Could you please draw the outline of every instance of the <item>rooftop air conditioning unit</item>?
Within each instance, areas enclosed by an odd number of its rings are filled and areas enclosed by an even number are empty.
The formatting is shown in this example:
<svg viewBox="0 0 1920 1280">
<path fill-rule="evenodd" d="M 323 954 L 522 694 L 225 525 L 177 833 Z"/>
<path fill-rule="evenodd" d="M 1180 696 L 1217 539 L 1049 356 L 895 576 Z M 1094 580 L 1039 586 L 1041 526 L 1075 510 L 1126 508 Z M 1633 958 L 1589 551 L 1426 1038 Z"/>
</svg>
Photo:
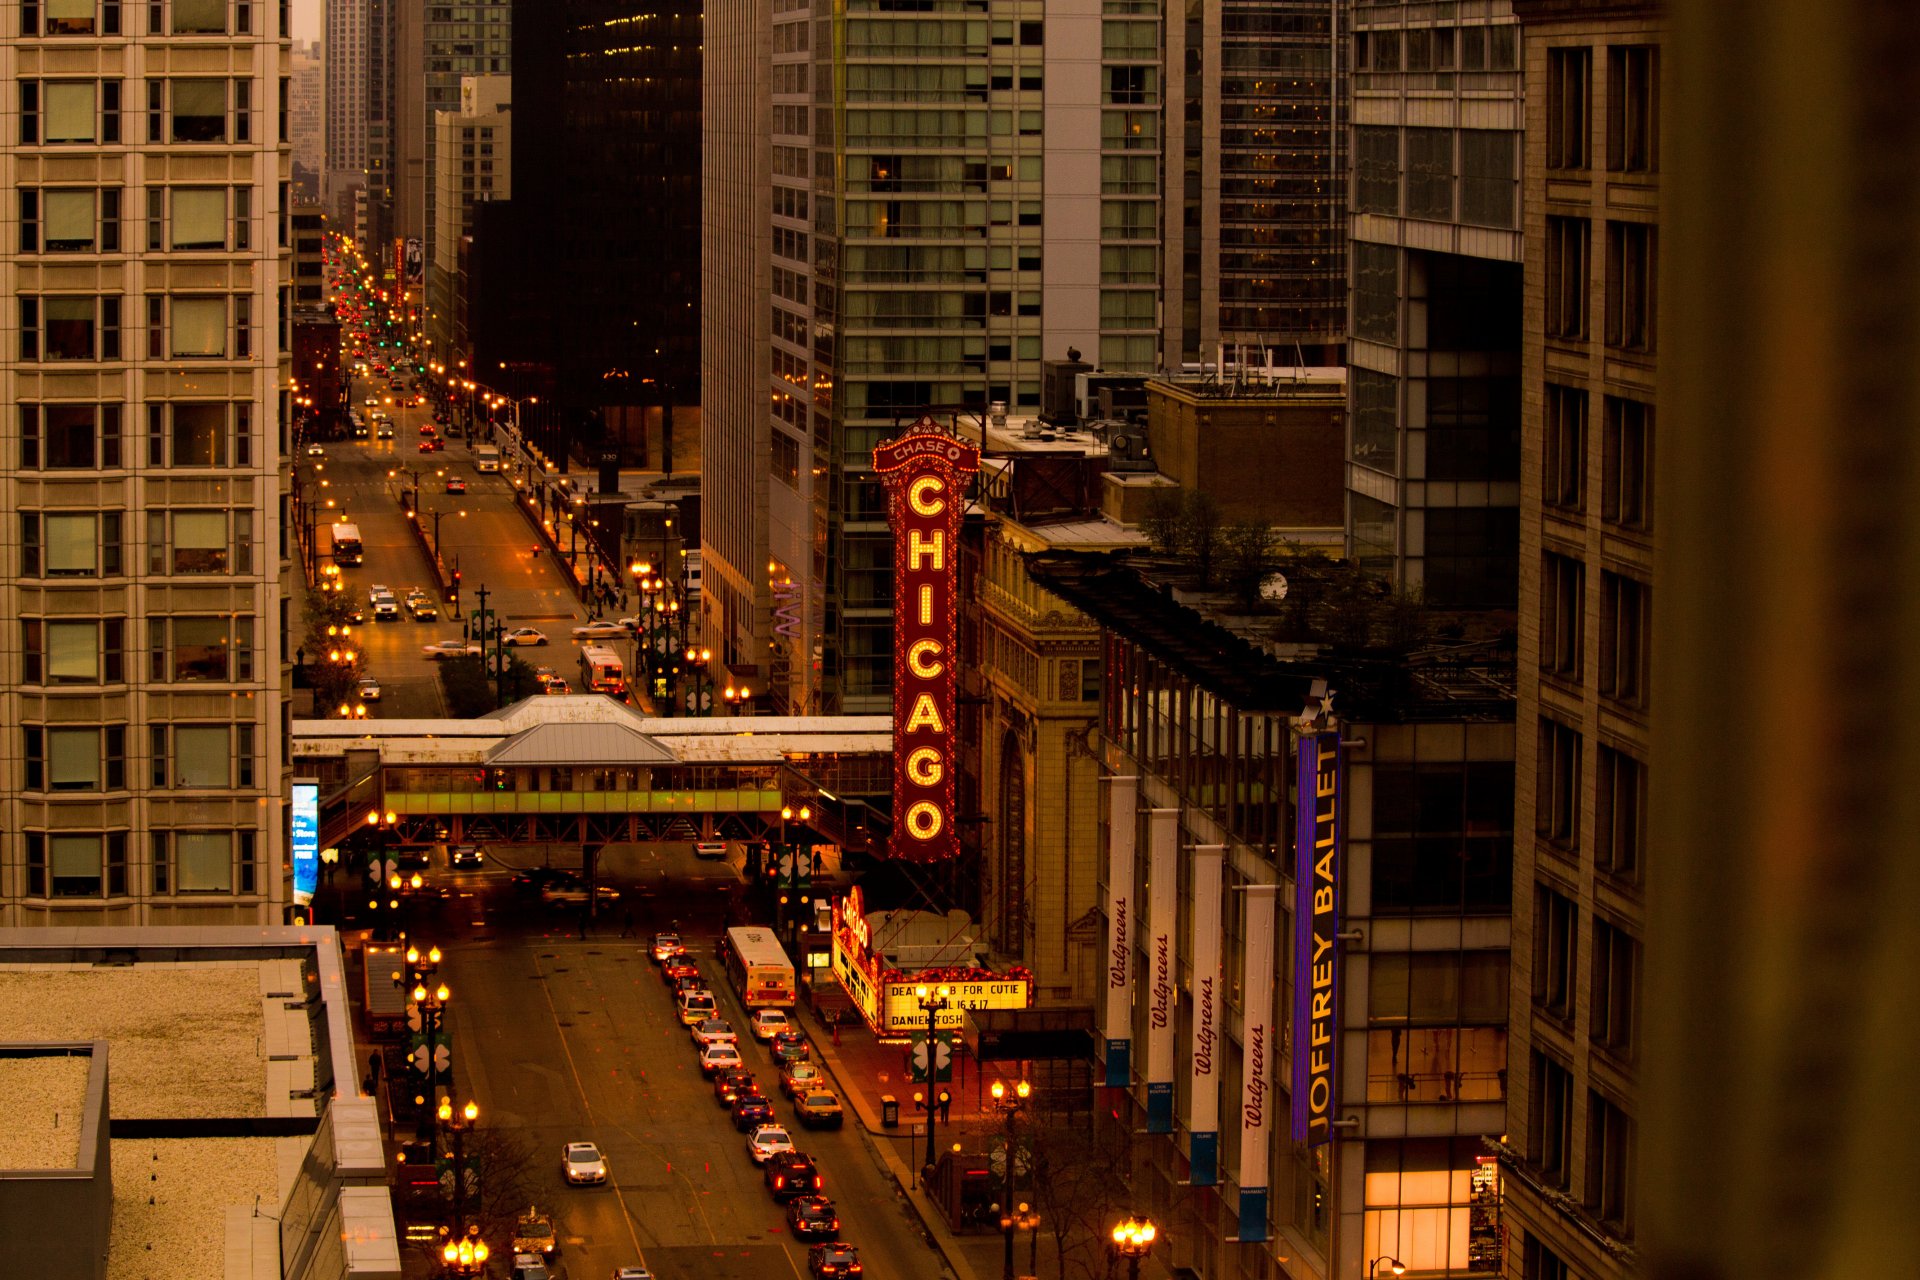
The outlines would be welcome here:
<svg viewBox="0 0 1920 1280">
<path fill-rule="evenodd" d="M 1149 472 L 1155 470 L 1148 441 L 1144 433 L 1136 431 L 1115 432 L 1109 439 L 1109 469 L 1114 471 Z"/>
</svg>

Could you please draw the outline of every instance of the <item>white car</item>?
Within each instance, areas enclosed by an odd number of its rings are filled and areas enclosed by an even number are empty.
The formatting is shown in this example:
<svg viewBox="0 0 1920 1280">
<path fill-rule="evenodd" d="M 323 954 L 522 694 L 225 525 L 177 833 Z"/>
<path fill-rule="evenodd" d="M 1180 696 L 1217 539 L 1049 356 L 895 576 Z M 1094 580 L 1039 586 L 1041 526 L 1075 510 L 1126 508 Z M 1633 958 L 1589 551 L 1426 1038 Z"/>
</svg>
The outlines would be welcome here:
<svg viewBox="0 0 1920 1280">
<path fill-rule="evenodd" d="M 723 1043 L 736 1044 L 739 1037 L 726 1020 L 719 1018 L 711 1018 L 690 1028 L 690 1035 L 695 1044 L 703 1047 Z"/>
<path fill-rule="evenodd" d="M 697 858 L 713 860 L 726 858 L 728 854 L 728 847 L 726 841 L 697 841 L 694 845 L 694 853 Z"/>
<path fill-rule="evenodd" d="M 318 443 L 312 443 L 307 446 L 306 453 L 308 457 L 325 457 L 325 452 L 324 447 Z"/>
<path fill-rule="evenodd" d="M 796 1149 L 787 1130 L 783 1126 L 759 1126 L 749 1134 L 747 1141 L 748 1154 L 755 1164 L 763 1164 L 776 1153 Z"/>
<path fill-rule="evenodd" d="M 449 657 L 480 656 L 482 652 L 482 646 L 477 642 L 457 640 L 435 641 L 422 647 L 422 652 L 427 658 L 436 660 Z"/>
<path fill-rule="evenodd" d="M 624 638 L 630 634 L 628 628 L 616 622 L 602 621 L 595 621 L 573 627 L 569 635 L 576 640 L 591 639 Z"/>
<path fill-rule="evenodd" d="M 519 646 L 543 646 L 549 643 L 547 636 L 536 628 L 522 627 L 506 631 L 501 637 L 502 643 Z"/>
<path fill-rule="evenodd" d="M 751 1030 L 756 1039 L 764 1042 L 772 1040 L 775 1035 L 793 1029 L 791 1022 L 781 1009 L 762 1008 L 754 1011 L 751 1021 Z"/>
<path fill-rule="evenodd" d="M 703 1047 L 700 1054 L 700 1066 L 703 1076 L 711 1077 L 721 1071 L 737 1069 L 744 1065 L 736 1043 L 724 1041 Z"/>
<path fill-rule="evenodd" d="M 605 1183 L 608 1178 L 607 1166 L 604 1158 L 595 1144 L 590 1142 L 574 1142 L 565 1144 L 562 1157 L 563 1175 L 568 1185 L 584 1185 Z"/>
<path fill-rule="evenodd" d="M 360 679 L 357 683 L 357 692 L 360 699 L 367 702 L 376 702 L 382 700 L 383 690 L 377 679 L 371 676 L 367 676 Z"/>
</svg>

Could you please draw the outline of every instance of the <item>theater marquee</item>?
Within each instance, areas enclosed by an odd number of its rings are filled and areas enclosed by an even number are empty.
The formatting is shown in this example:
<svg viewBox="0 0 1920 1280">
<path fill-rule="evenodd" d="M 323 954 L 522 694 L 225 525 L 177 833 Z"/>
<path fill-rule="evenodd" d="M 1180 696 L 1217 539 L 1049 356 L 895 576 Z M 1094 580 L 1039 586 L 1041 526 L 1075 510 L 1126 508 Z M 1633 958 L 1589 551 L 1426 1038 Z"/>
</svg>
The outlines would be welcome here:
<svg viewBox="0 0 1920 1280">
<path fill-rule="evenodd" d="M 954 823 L 955 650 L 957 633 L 957 543 L 967 481 L 978 471 L 978 449 L 948 434 L 930 417 L 923 417 L 906 434 L 874 448 L 874 466 L 890 490 L 890 523 L 894 540 L 894 823 L 889 852 L 911 862 L 945 859 L 959 853 Z"/>
</svg>

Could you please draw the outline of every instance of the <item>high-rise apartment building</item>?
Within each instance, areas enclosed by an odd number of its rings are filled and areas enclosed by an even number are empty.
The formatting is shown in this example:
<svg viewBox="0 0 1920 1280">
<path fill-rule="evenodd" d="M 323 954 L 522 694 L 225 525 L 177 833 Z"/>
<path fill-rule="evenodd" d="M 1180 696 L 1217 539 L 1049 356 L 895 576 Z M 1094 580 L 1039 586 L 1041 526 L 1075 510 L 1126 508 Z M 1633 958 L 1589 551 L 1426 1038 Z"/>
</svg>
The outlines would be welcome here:
<svg viewBox="0 0 1920 1280">
<path fill-rule="evenodd" d="M 290 115 L 288 131 L 293 157 L 293 180 L 303 202 L 317 201 L 320 197 L 320 183 L 325 167 L 323 104 L 324 96 L 324 66 L 321 46 L 311 43 L 296 43 L 293 50 L 290 86 Z"/>
<path fill-rule="evenodd" d="M 280 923 L 287 897 L 290 569 L 287 544 L 289 332 L 288 5 L 172 0 L 137 5 L 75 0 L 0 6 L 0 79 L 9 85 L 0 150 L 0 188 L 10 192 L 0 244 L 0 402 L 7 410 L 0 474 L 7 512 L 0 575 L 0 924 Z"/>
<path fill-rule="evenodd" d="M 1335 365 L 1346 336 L 1346 85 L 1349 63 L 1344 27 L 1352 0 L 1224 0 L 1219 4 L 1166 9 L 1164 112 L 1150 72 L 1135 117 L 1109 123 L 1130 138 L 1165 139 L 1164 279 L 1169 282 L 1160 320 L 1165 367 L 1224 359 L 1251 365 Z M 1147 50 L 1112 42 L 1146 37 L 1149 26 L 1107 23 L 1105 52 Z M 1105 12 L 1152 19 L 1163 10 L 1157 0 L 1117 0 Z"/>
<path fill-rule="evenodd" d="M 1657 4 L 1512 0 L 1525 33 L 1528 93 L 1523 205 L 1527 279 L 1522 402 L 1524 448 L 1520 497 L 1520 653 L 1513 904 L 1514 935 L 1506 1192 L 1510 1275 L 1550 1280 L 1614 1280 L 1634 1274 L 1636 1121 L 1639 1114 L 1640 1014 L 1650 715 L 1648 662 L 1656 530 L 1653 484 L 1658 333 L 1655 279 L 1660 193 L 1660 18 Z"/>
<path fill-rule="evenodd" d="M 465 253 L 474 228 L 475 205 L 509 198 L 511 186 L 511 81 L 507 75 L 463 76 L 459 110 L 435 115 L 434 233 L 430 240 L 433 255 L 427 263 L 427 330 L 440 354 L 456 350 L 470 357 L 472 353 L 463 338 L 456 343 L 456 331 L 463 331 Z"/>
<path fill-rule="evenodd" d="M 1513 607 L 1516 589 L 1522 293 L 1519 175 L 1523 104 L 1519 29 L 1505 0 L 1492 0 L 1440 22 L 1419 6 L 1370 5 L 1353 10 L 1352 170 L 1348 502 L 1349 555 L 1396 588 L 1440 607 Z"/>
<path fill-rule="evenodd" d="M 355 189 L 366 186 L 371 132 L 374 123 L 376 79 L 374 74 L 372 31 L 373 4 L 342 1 L 325 5 L 324 62 L 324 167 L 320 197 L 330 215 L 346 228 L 354 224 Z"/>
<path fill-rule="evenodd" d="M 1151 372 L 1159 361 L 1160 22 L 1157 7 L 994 0 L 982 10 L 904 9 L 861 3 L 822 24 L 803 3 L 782 0 L 768 21 L 734 3 L 708 12 L 708 43 L 754 59 L 750 70 L 709 62 L 706 107 L 713 147 L 704 215 L 709 233 L 731 239 L 708 250 L 709 283 L 703 360 L 704 637 L 728 662 L 758 666 L 775 707 L 796 712 L 884 710 L 889 704 L 892 654 L 891 548 L 881 487 L 870 470 L 873 446 L 922 414 L 1038 411 L 1044 360 L 1096 356 L 1107 369 Z M 763 119 L 772 145 L 760 146 L 748 131 Z M 720 275 L 739 283 L 721 298 Z"/>
</svg>

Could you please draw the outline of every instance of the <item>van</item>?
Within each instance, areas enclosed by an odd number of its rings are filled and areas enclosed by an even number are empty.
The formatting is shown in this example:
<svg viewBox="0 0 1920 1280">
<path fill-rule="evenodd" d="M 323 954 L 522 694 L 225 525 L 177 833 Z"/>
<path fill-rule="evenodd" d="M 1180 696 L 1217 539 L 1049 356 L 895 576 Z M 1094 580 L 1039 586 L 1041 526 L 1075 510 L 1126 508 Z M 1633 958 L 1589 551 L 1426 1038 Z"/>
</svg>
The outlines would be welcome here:
<svg viewBox="0 0 1920 1280">
<path fill-rule="evenodd" d="M 686 1026 L 694 1026 L 712 1017 L 717 1016 L 716 1004 L 713 996 L 705 992 L 687 992 L 680 999 L 680 1019 Z"/>
</svg>

